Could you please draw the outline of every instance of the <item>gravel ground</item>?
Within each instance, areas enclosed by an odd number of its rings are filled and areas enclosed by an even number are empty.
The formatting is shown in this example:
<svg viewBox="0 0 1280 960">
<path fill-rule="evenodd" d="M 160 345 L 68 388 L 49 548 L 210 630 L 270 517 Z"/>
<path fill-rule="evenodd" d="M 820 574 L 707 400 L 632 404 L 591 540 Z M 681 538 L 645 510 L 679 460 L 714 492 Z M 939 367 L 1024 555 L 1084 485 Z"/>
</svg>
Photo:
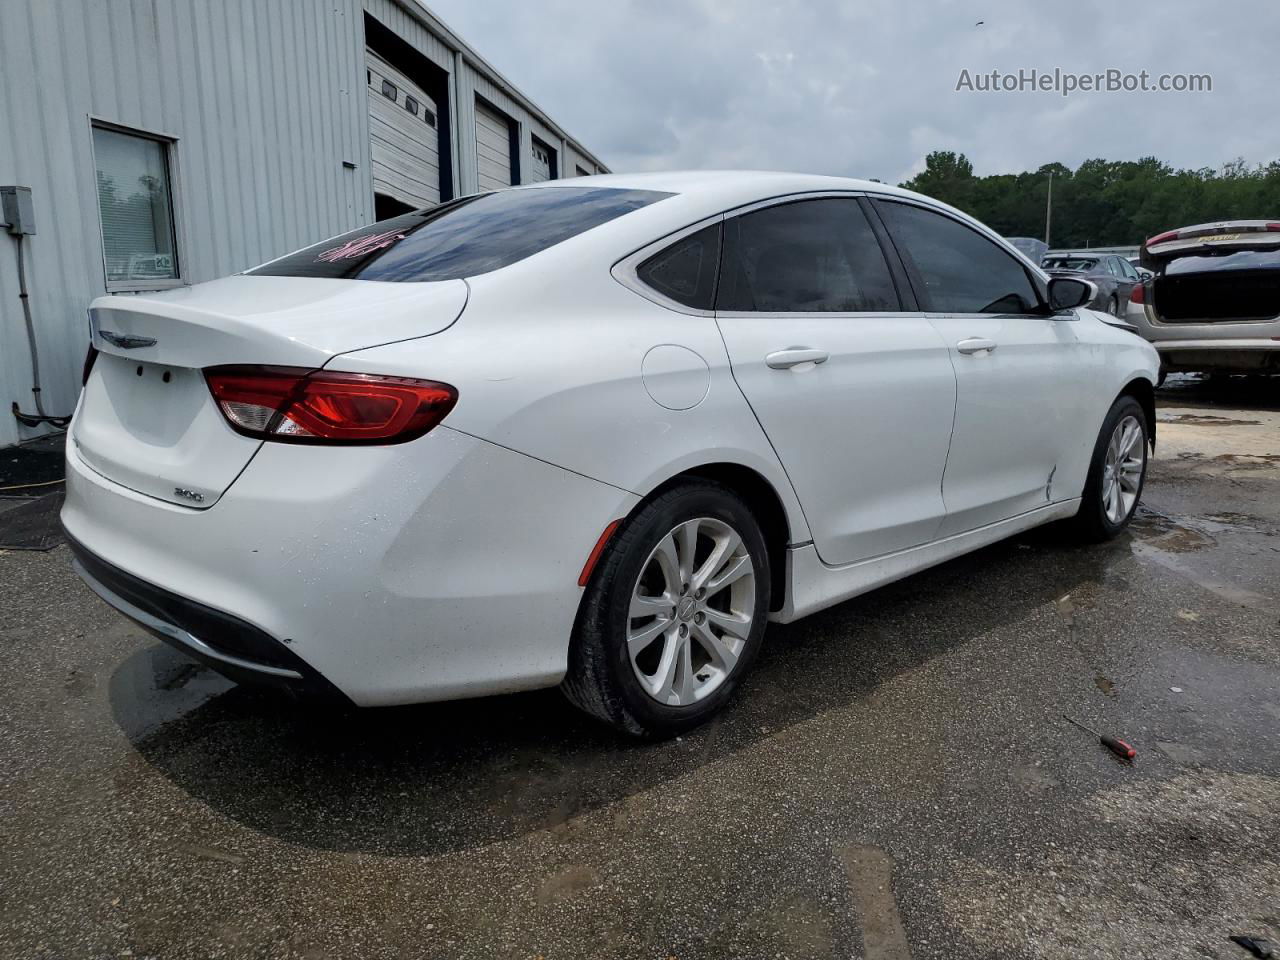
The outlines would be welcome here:
<svg viewBox="0 0 1280 960">
<path fill-rule="evenodd" d="M 653 746 L 628 743 L 573 712 L 555 692 L 365 713 L 304 709 L 229 683 L 146 637 L 98 601 L 70 572 L 67 552 L 0 554 L 0 957 L 27 958 L 697 958 L 1247 958 L 1228 934 L 1280 935 L 1280 386 L 1175 378 L 1162 393 L 1158 449 L 1139 521 L 1116 543 L 1080 549 L 1043 530 L 974 554 L 788 627 L 772 627 L 753 676 L 722 718 L 682 740 Z M 1126 766 L 1060 718 L 1064 712 L 1133 741 L 1139 760 Z"/>
</svg>

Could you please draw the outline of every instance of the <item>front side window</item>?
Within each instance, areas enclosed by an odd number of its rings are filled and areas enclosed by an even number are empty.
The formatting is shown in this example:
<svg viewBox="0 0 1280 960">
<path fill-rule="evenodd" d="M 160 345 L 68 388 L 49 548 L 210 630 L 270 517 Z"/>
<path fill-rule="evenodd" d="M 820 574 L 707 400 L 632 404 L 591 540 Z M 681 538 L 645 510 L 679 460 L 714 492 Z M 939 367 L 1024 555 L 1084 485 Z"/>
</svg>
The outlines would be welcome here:
<svg viewBox="0 0 1280 960">
<path fill-rule="evenodd" d="M 695 309 L 710 310 L 714 307 L 716 280 L 719 263 L 721 243 L 721 225 L 717 223 L 695 232 L 677 241 L 641 263 L 636 272 L 639 279 L 657 292 L 678 303 Z"/>
<path fill-rule="evenodd" d="M 947 216 L 911 204 L 877 200 L 877 206 L 901 254 L 914 265 L 916 276 L 925 289 L 918 290 L 930 310 L 951 313 L 1029 313 L 1039 310 L 1039 298 L 1023 265 L 994 243 L 971 228 Z"/>
<path fill-rule="evenodd" d="M 170 142 L 95 125 L 92 132 L 99 208 L 108 289 L 142 288 L 155 281 L 165 285 L 179 278 L 174 225 L 169 163 Z"/>
<path fill-rule="evenodd" d="M 748 213 L 726 222 L 722 272 L 716 306 L 718 310 L 781 313 L 895 311 L 901 310 L 892 277 L 878 241 L 857 200 L 850 198 L 827 198 L 787 203 Z"/>
<path fill-rule="evenodd" d="M 590 229 L 669 196 L 666 192 L 609 188 L 542 187 L 537 189 L 505 190 L 472 196 L 382 221 L 317 244 L 246 272 L 253 275 L 313 277 L 405 282 L 440 281 L 475 276 L 505 267 Z"/>
</svg>

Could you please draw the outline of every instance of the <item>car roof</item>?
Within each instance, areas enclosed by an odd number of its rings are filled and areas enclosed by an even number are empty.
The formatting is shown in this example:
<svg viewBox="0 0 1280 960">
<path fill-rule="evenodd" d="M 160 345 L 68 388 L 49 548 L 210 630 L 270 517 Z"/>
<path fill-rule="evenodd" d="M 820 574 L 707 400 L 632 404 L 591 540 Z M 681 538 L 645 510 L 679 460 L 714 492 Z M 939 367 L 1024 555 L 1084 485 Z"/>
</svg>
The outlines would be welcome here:
<svg viewBox="0 0 1280 960">
<path fill-rule="evenodd" d="M 911 196 L 919 196 L 895 186 L 870 180 L 813 174 L 757 170 L 686 170 L 660 172 L 607 174 L 547 181 L 529 186 L 540 187 L 575 185 L 629 189 L 640 189 L 684 193 L 738 189 L 751 195 L 758 192 L 776 193 L 830 190 L 864 190 Z"/>
<path fill-rule="evenodd" d="M 972 226 L 1040 272 L 1040 266 L 987 226 L 968 214 L 934 198 L 885 183 L 863 179 L 791 172 L 748 170 L 687 170 L 679 171 L 606 174 L 550 180 L 511 188 L 518 191 L 564 188 L 603 188 L 668 192 L 672 197 L 646 206 L 554 247 L 567 256 L 581 256 L 585 247 L 596 246 L 601 256 L 617 257 L 656 240 L 688 224 L 755 203 L 788 196 L 828 192 L 858 192 L 914 200 L 951 215 Z"/>
<path fill-rule="evenodd" d="M 680 171 L 598 175 L 552 180 L 521 186 L 514 189 L 542 189 L 562 187 L 629 189 L 668 192 L 682 198 L 682 203 L 659 205 L 666 213 L 676 207 L 729 210 L 734 207 L 790 194 L 817 193 L 828 191 L 857 191 L 917 200 L 953 213 L 970 222 L 977 223 L 972 217 L 933 198 L 888 184 L 863 179 L 790 172 L 738 170 L 688 170 Z"/>
</svg>

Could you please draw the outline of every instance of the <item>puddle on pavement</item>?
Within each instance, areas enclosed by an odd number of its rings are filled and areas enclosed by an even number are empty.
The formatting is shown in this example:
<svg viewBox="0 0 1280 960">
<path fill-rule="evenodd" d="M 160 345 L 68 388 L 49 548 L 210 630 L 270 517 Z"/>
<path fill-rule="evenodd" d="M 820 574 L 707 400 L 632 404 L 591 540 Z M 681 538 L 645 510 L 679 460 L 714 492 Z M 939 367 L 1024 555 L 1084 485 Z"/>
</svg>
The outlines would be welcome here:
<svg viewBox="0 0 1280 960">
<path fill-rule="evenodd" d="M 1129 527 L 1135 538 L 1148 546 L 1170 553 L 1186 553 L 1198 551 L 1216 545 L 1209 532 L 1193 529 L 1194 522 L 1182 517 L 1179 521 L 1145 508 L 1141 508 Z"/>
<path fill-rule="evenodd" d="M 1242 467 L 1268 467 L 1280 463 L 1280 454 L 1243 454 L 1226 453 L 1216 455 L 1211 458 L 1212 462 Z"/>
<path fill-rule="evenodd" d="M 1157 418 L 1159 423 L 1164 423 L 1199 426 L 1237 426 L 1260 425 L 1262 421 L 1254 420 L 1247 420 L 1204 414 L 1181 414 L 1172 416 L 1161 416 Z"/>
</svg>

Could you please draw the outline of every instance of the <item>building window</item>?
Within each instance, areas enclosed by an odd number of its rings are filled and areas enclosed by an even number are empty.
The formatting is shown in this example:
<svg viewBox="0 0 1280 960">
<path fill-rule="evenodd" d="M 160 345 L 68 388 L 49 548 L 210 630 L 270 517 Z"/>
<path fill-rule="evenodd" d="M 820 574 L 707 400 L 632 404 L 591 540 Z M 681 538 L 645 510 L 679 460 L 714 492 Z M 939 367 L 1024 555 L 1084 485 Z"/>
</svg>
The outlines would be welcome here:
<svg viewBox="0 0 1280 960">
<path fill-rule="evenodd" d="M 171 141 L 95 125 L 92 132 L 101 228 L 108 290 L 153 288 L 176 284 L 180 277 L 174 225 L 170 162 Z"/>
<path fill-rule="evenodd" d="M 431 110 L 424 107 L 423 112 L 425 123 L 433 128 L 436 127 L 436 119 L 435 115 Z"/>
<path fill-rule="evenodd" d="M 394 102 L 397 98 L 398 91 L 396 86 L 388 80 L 383 79 L 381 85 L 381 91 L 383 95 Z"/>
<path fill-rule="evenodd" d="M 406 93 L 404 108 L 412 115 L 417 117 L 419 109 L 419 104 L 416 98 Z"/>
</svg>

